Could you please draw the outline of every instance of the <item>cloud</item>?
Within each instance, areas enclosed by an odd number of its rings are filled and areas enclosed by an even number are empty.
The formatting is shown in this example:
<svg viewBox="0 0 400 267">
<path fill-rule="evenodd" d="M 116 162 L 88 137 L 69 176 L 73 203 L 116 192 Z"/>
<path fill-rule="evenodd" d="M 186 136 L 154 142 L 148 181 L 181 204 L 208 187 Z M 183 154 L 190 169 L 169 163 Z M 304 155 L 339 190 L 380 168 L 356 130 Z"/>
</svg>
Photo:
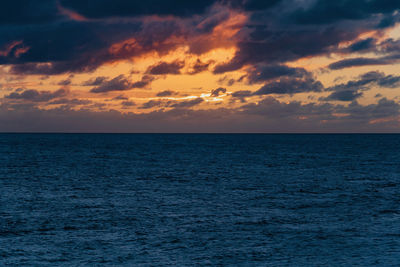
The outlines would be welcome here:
<svg viewBox="0 0 400 267">
<path fill-rule="evenodd" d="M 122 74 L 110 80 L 106 80 L 101 83 L 96 87 L 92 88 L 90 91 L 93 93 L 102 93 L 112 91 L 121 91 L 128 90 L 132 89 L 132 83 Z"/>
<path fill-rule="evenodd" d="M 150 83 L 155 79 L 149 76 L 145 75 L 144 75 L 140 81 L 134 82 L 133 83 L 122 74 L 110 80 L 109 80 L 101 78 L 99 83 L 98 79 L 99 77 L 94 80 L 95 81 L 89 82 L 91 81 L 84 83 L 88 85 L 91 84 L 97 84 L 99 85 L 95 87 L 90 90 L 90 92 L 95 93 L 104 93 L 112 91 L 123 91 L 130 90 L 134 88 L 143 88 L 150 84 Z"/>
<path fill-rule="evenodd" d="M 331 87 L 326 88 L 326 91 L 347 91 L 370 90 L 371 86 L 375 86 L 385 88 L 396 88 L 400 87 L 400 76 L 386 75 L 382 72 L 376 71 L 370 71 L 359 76 L 358 79 L 348 81 L 348 82 L 335 85 Z"/>
<path fill-rule="evenodd" d="M 304 68 L 292 68 L 285 65 L 277 65 L 259 64 L 247 70 L 248 74 L 247 77 L 249 84 L 260 83 L 271 80 L 279 78 L 285 76 L 289 77 L 300 78 L 306 76 L 310 76 L 311 74 L 307 72 Z"/>
<path fill-rule="evenodd" d="M 84 82 L 82 85 L 85 86 L 98 86 L 100 85 L 107 80 L 107 77 L 102 76 L 98 76 L 100 77 L 93 78 Z"/>
<path fill-rule="evenodd" d="M 127 108 L 131 107 L 136 106 L 136 103 L 132 101 L 123 101 L 122 103 L 121 101 L 121 105 L 125 108 Z"/>
<path fill-rule="evenodd" d="M 175 0 L 166 2 L 162 0 L 150 0 L 145 2 L 135 1 L 113 0 L 90 0 L 83 2 L 79 0 L 61 0 L 62 6 L 78 13 L 87 18 L 94 18 L 99 19 L 103 18 L 124 17 L 146 16 L 150 15 L 188 17 L 198 14 L 202 14 L 214 4 L 218 3 L 242 10 L 251 11 L 271 8 L 282 0 L 259 1 L 261 0 L 235 0 L 231 1 L 221 0 L 205 0 L 194 2 Z"/>
<path fill-rule="evenodd" d="M 229 62 L 217 65 L 213 71 L 216 74 L 238 70 L 247 65 L 253 65 L 268 62 L 268 64 L 280 64 L 302 58 L 330 53 L 332 49 L 335 51 L 340 42 L 349 41 L 355 39 L 360 33 L 351 29 L 327 28 L 303 30 L 296 30 L 297 26 L 293 25 L 290 28 L 287 24 L 285 29 L 277 30 L 272 32 L 257 28 L 252 29 L 250 36 L 245 40 L 238 42 L 238 49 L 233 59 Z"/>
<path fill-rule="evenodd" d="M 62 98 L 60 99 L 54 100 L 48 103 L 48 105 L 54 105 L 63 104 L 71 106 L 82 105 L 88 105 L 94 103 L 90 100 L 86 99 L 75 99 L 77 98 L 70 99 L 66 98 Z"/>
<path fill-rule="evenodd" d="M 358 52 L 369 51 L 375 48 L 376 46 L 376 39 L 372 38 L 367 38 L 354 43 L 348 47 L 349 51 L 352 52 Z"/>
<path fill-rule="evenodd" d="M 249 97 L 253 96 L 254 95 L 252 91 L 248 90 L 241 90 L 239 91 L 234 92 L 230 95 L 234 98 L 235 98 L 239 99 L 242 103 L 245 103 L 246 102 L 246 98 Z"/>
<path fill-rule="evenodd" d="M 346 90 L 342 91 L 339 91 L 331 93 L 328 97 L 320 99 L 322 100 L 326 100 L 331 101 L 329 100 L 346 101 L 353 101 L 363 96 L 363 93 L 358 91 L 350 90 Z"/>
<path fill-rule="evenodd" d="M 338 70 L 346 68 L 355 67 L 365 66 L 380 65 L 388 65 L 393 64 L 399 61 L 400 61 L 400 55 L 391 55 L 393 56 L 388 56 L 376 58 L 368 58 L 362 57 L 347 59 L 342 60 L 332 63 L 328 66 L 329 69 L 334 70 Z"/>
<path fill-rule="evenodd" d="M 384 42 L 379 43 L 379 52 L 384 53 L 390 53 L 394 55 L 394 56 L 398 55 L 398 53 L 400 49 L 400 40 L 394 40 L 393 38 L 389 38 L 383 41 Z"/>
<path fill-rule="evenodd" d="M 94 18 L 125 17 L 155 15 L 165 16 L 170 15 L 186 17 L 202 13 L 216 1 L 212 0 L 192 1 L 182 1 L 178 0 L 170 1 L 157 0 L 139 1 L 111 0 L 89 0 L 85 1 L 77 0 L 61 0 L 61 4 L 65 7 L 75 11 L 76 12 L 87 18 Z"/>
<path fill-rule="evenodd" d="M 180 101 L 172 102 L 168 103 L 169 108 L 170 107 L 177 108 L 190 108 L 195 106 L 203 102 L 204 100 L 205 99 L 199 97 L 191 100 Z"/>
<path fill-rule="evenodd" d="M 391 121 L 384 127 L 393 127 L 398 113 L 398 104 L 382 96 L 372 105 L 361 105 L 356 101 L 372 88 L 399 88 L 399 77 L 378 72 L 370 72 L 350 80 L 325 88 L 312 73 L 298 66 L 308 59 L 318 56 L 325 58 L 334 55 L 343 59 L 328 65 L 328 70 L 340 70 L 350 67 L 394 64 L 400 62 L 400 41 L 392 38 L 384 39 L 390 27 L 400 22 L 399 1 L 384 0 L 341 0 L 337 1 L 315 0 L 237 0 L 173 1 L 75 0 L 17 0 L 4 2 L 0 14 L 0 64 L 6 84 L 13 77 L 23 77 L 31 83 L 29 75 L 41 75 L 31 79 L 35 81 L 42 76 L 76 73 L 91 75 L 102 65 L 113 66 L 122 61 L 135 62 L 146 57 L 159 58 L 159 62 L 146 70 L 138 80 L 132 80 L 130 76 L 122 75 L 93 77 L 80 84 L 93 93 L 121 92 L 137 88 L 148 88 L 159 75 L 193 75 L 211 70 L 215 75 L 238 70 L 244 73 L 225 74 L 214 78 L 224 87 L 240 83 L 260 86 L 257 91 L 243 89 L 229 94 L 228 102 L 244 102 L 240 108 L 222 108 L 215 110 L 200 110 L 215 105 L 202 105 L 203 98 L 167 99 L 178 93 L 170 90 L 156 93 L 161 99 L 145 100 L 136 106 L 143 112 L 156 109 L 151 115 L 124 114 L 107 110 L 115 106 L 109 97 L 103 103 L 77 98 L 82 90 L 77 90 L 72 97 L 50 91 L 26 90 L 7 92 L 1 100 L 2 123 L 10 123 L 8 116 L 24 121 L 21 114 L 28 113 L 31 119 L 44 117 L 59 126 L 56 116 L 72 127 L 77 123 L 81 129 L 88 129 L 81 120 L 93 119 L 92 129 L 100 129 L 105 121 L 114 120 L 111 124 L 120 129 L 140 129 L 133 126 L 125 126 L 126 122 L 141 123 L 150 129 L 156 129 L 155 121 L 169 129 L 182 129 L 213 124 L 207 129 L 238 129 L 240 124 L 246 129 L 267 130 L 274 126 L 278 129 L 334 129 L 375 129 L 373 119 Z M 285 103 L 264 95 L 292 95 L 298 93 L 313 93 L 307 101 L 320 100 L 309 105 L 294 101 Z M 125 96 L 116 97 L 118 108 L 132 107 L 133 103 Z M 221 87 L 211 91 L 212 97 L 227 93 L 226 89 Z M 70 77 L 59 83 L 62 87 L 73 87 Z M 59 77 L 53 77 L 47 83 L 59 82 Z M 176 119 L 176 125 L 170 125 L 166 122 Z M 205 86 L 191 84 L 189 88 Z M 51 108 L 51 113 L 39 107 Z M 17 88 L 25 85 L 3 86 Z M 323 98 L 314 93 L 325 93 Z M 219 48 L 228 49 L 220 53 Z"/>
<path fill-rule="evenodd" d="M 174 91 L 170 90 L 167 90 L 159 92 L 155 95 L 158 97 L 165 97 L 174 96 L 179 94 L 179 92 Z"/>
<path fill-rule="evenodd" d="M 151 100 L 146 102 L 139 108 L 142 109 L 150 109 L 156 107 L 160 107 L 164 106 L 166 102 L 161 100 Z"/>
<path fill-rule="evenodd" d="M 313 125 L 311 129 L 317 129 L 326 128 L 333 132 L 347 132 L 351 129 L 362 132 L 363 130 L 371 131 L 370 127 L 373 123 L 377 123 L 380 127 L 386 126 L 376 120 L 387 118 L 392 124 L 392 130 L 399 126 L 399 119 L 400 105 L 392 100 L 384 98 L 379 100 L 377 104 L 372 104 L 363 106 L 354 101 L 349 106 L 339 105 L 309 103 L 311 104 L 302 104 L 301 102 L 295 101 L 288 103 L 281 102 L 271 97 L 267 97 L 257 104 L 253 103 L 245 105 L 241 108 L 241 112 L 251 115 L 263 116 L 273 121 L 281 121 L 282 123 L 290 121 L 295 124 L 304 124 L 300 127 L 305 127 L 309 122 Z M 374 129 L 378 132 L 384 132 L 385 130 Z M 337 118 L 336 114 L 342 114 Z M 336 131 L 333 127 L 337 127 Z"/>
<path fill-rule="evenodd" d="M 208 61 L 207 63 L 200 61 L 202 60 L 197 59 L 197 60 L 194 65 L 191 66 L 191 70 L 187 73 L 192 75 L 200 73 L 208 70 L 209 66 L 215 61 Z"/>
<path fill-rule="evenodd" d="M 6 56 L 0 57 L 0 64 L 13 64 L 10 72 L 16 74 L 41 74 L 50 75 L 68 72 L 89 72 L 94 70 L 99 66 L 106 62 L 119 58 L 111 54 L 107 49 L 115 42 L 119 42 L 122 38 L 121 33 L 129 34 L 128 30 L 123 26 L 111 23 L 107 25 L 102 22 L 88 22 L 62 21 L 38 25 L 11 27 L 4 27 L 0 28 L 0 32 L 3 36 L 0 39 L 0 47 L 3 41 L 16 40 L 23 40 L 22 44 L 30 49 L 18 57 L 12 56 Z M 139 31 L 140 24 L 132 22 L 128 24 L 132 27 L 131 34 Z M 103 35 L 108 35 L 108 39 L 102 39 Z"/>
<path fill-rule="evenodd" d="M 352 0 L 334 1 L 316 0 L 308 9 L 298 9 L 292 16 L 296 22 L 306 24 L 323 24 L 336 22 L 342 20 L 359 20 L 367 18 L 373 14 L 388 13 L 400 8 L 400 4 L 396 1 L 366 0 Z"/>
<path fill-rule="evenodd" d="M 142 76 L 141 80 L 133 83 L 132 86 L 132 88 L 144 88 L 150 85 L 155 79 L 154 77 L 147 75 L 143 75 L 145 76 Z"/>
<path fill-rule="evenodd" d="M 315 0 L 317 1 L 284 1 L 282 5 L 277 5 L 271 10 L 264 10 L 253 11 L 238 40 L 236 54 L 229 62 L 218 64 L 213 71 L 217 74 L 239 70 L 245 67 L 259 64 L 280 65 L 300 59 L 321 55 L 329 55 L 336 52 L 351 54 L 357 52 L 365 52 L 372 49 L 375 44 L 375 39 L 359 40 L 360 36 L 364 33 L 382 29 L 377 28 L 384 16 L 396 13 L 400 5 L 394 1 L 359 0 L 355 2 L 351 0 L 335 1 Z M 354 43 L 346 51 L 341 48 L 342 43 Z"/>
<path fill-rule="evenodd" d="M 288 103 L 282 102 L 270 96 L 268 96 L 262 100 L 257 103 L 250 103 L 245 105 L 240 108 L 242 112 L 248 115 L 255 115 L 268 117 L 274 120 L 279 120 L 283 118 L 297 118 L 304 116 L 318 118 L 318 120 L 332 119 L 332 115 L 335 111 L 335 106 L 328 104 L 319 105 L 314 103 L 307 104 L 303 104 L 297 101 L 293 101 Z"/>
<path fill-rule="evenodd" d="M 230 76 L 226 75 L 225 76 L 219 79 L 218 80 L 217 82 L 222 85 L 225 84 L 228 86 L 232 86 L 236 82 L 240 82 L 244 79 L 245 75 L 244 75 L 240 78 L 237 80 L 234 79 L 229 77 Z"/>
<path fill-rule="evenodd" d="M 184 109 L 193 107 L 203 102 L 205 100 L 199 97 L 189 100 L 151 100 L 147 102 L 146 102 L 139 108 L 142 109 L 149 109 L 157 107 L 162 108 L 171 108 Z"/>
<path fill-rule="evenodd" d="M 352 1 L 348 0 L 332 3 L 320 0 L 313 1 L 277 0 L 271 1 L 249 0 L 208 0 L 196 2 L 150 0 L 146 2 L 117 0 L 90 0 L 86 1 L 70 0 L 45 0 L 41 1 L 25 0 L 4 3 L 0 24 L 7 27 L 0 27 L 0 49 L 16 44 L 9 53 L 0 55 L 0 65 L 11 65 L 10 74 L 52 75 L 70 73 L 92 72 L 104 64 L 140 57 L 149 54 L 161 56 L 180 47 L 189 47 L 189 53 L 200 55 L 219 47 L 235 47 L 237 51 L 232 61 L 216 65 L 213 71 L 217 74 L 240 69 L 245 66 L 263 63 L 281 65 L 301 58 L 318 55 L 325 55 L 339 50 L 339 44 L 346 42 L 355 42 L 363 33 L 383 29 L 378 27 L 388 27 L 398 20 L 397 12 L 399 5 L 394 1 L 362 0 Z M 349 49 L 347 53 L 366 51 L 375 43 L 371 38 L 354 43 Z M 222 25 L 226 28 L 222 32 L 241 29 L 237 34 L 216 41 L 212 31 Z M 203 62 L 199 61 L 190 68 L 188 74 L 195 74 L 207 70 L 211 62 Z M 229 25 L 224 24 L 235 15 L 247 15 L 247 20 L 241 24 Z M 175 69 L 152 71 L 156 73 L 177 74 L 181 69 L 175 65 Z"/>
<path fill-rule="evenodd" d="M 372 104 L 364 106 L 361 105 L 356 102 L 352 102 L 349 106 L 343 109 L 350 114 L 349 118 L 357 120 L 370 121 L 377 119 L 388 118 L 395 117 L 399 115 L 400 108 L 399 104 L 392 100 L 389 100 L 385 98 L 381 98 L 377 104 Z"/>
<path fill-rule="evenodd" d="M 223 88 L 221 87 L 213 90 L 211 90 L 211 92 L 210 96 L 214 97 L 218 97 L 221 94 L 227 93 L 225 92 L 227 91 L 226 88 Z"/>
<path fill-rule="evenodd" d="M 115 97 L 114 96 L 113 100 L 129 100 L 129 98 L 123 95 L 119 95 Z"/>
<path fill-rule="evenodd" d="M 350 105 L 335 105 L 328 103 L 319 104 L 315 103 L 305 104 L 295 101 L 286 103 L 269 96 L 256 103 L 246 104 L 237 109 L 230 109 L 222 108 L 210 110 L 175 109 L 165 110 L 159 110 L 148 113 L 139 114 L 130 112 L 124 113 L 113 110 L 105 110 L 95 111 L 87 109 L 73 109 L 63 106 L 50 109 L 41 109 L 27 104 L 12 107 L 8 104 L 0 105 L 0 128 L 7 132 L 143 132 L 398 132 L 399 126 L 399 103 L 383 98 L 377 104 L 363 105 L 353 101 Z M 342 114 L 338 118 L 336 114 Z"/>
<path fill-rule="evenodd" d="M 242 9 L 248 11 L 255 11 L 269 9 L 275 6 L 281 2 L 283 1 L 281 0 L 271 0 L 267 1 L 263 0 L 223 0 L 222 3 L 227 4 L 234 8 L 237 8 Z"/>
<path fill-rule="evenodd" d="M 6 99 L 21 100 L 23 100 L 35 102 L 46 102 L 55 98 L 57 98 L 65 96 L 69 93 L 66 89 L 60 89 L 53 92 L 47 91 L 39 91 L 34 89 L 30 89 L 24 91 L 20 93 L 16 92 L 13 92 L 8 95 L 5 96 Z"/>
<path fill-rule="evenodd" d="M 63 86 L 67 86 L 71 84 L 71 79 L 69 78 L 64 80 L 63 80 L 58 83 L 58 85 Z"/>
<path fill-rule="evenodd" d="M 384 88 L 399 88 L 400 86 L 400 76 L 397 76 L 389 75 L 381 78 L 377 81 L 377 85 Z"/>
<path fill-rule="evenodd" d="M 147 69 L 146 73 L 154 75 L 158 75 L 175 74 L 180 74 L 180 70 L 184 67 L 184 62 L 182 61 L 175 61 L 170 63 L 164 62 L 159 62 L 158 64 L 151 66 Z"/>
<path fill-rule="evenodd" d="M 11 64 L 10 73 L 15 74 L 29 74 L 34 75 L 38 74 L 51 75 L 66 73 L 92 72 L 105 63 L 121 61 L 155 52 L 159 55 L 165 54 L 181 45 L 186 31 L 185 26 L 171 19 L 167 19 L 160 21 L 150 21 L 142 22 L 138 20 L 133 20 L 124 22 L 111 20 L 111 21 L 98 20 L 90 21 L 72 21 L 50 22 L 44 25 L 37 26 L 10 28 L 4 27 L 0 29 L 0 48 L 13 40 L 24 40 L 17 48 L 30 48 L 22 53 L 10 53 L 6 55 L 0 56 L 0 65 Z"/>
<path fill-rule="evenodd" d="M 349 82 L 339 84 L 326 88 L 325 91 L 334 91 L 327 97 L 323 97 L 319 100 L 326 101 L 353 101 L 363 96 L 363 91 L 369 90 L 374 86 L 382 88 L 396 88 L 400 87 L 400 76 L 386 75 L 382 72 L 376 71 L 371 71 L 361 75 L 356 79 L 348 81 Z"/>
<path fill-rule="evenodd" d="M 324 89 L 323 85 L 319 82 L 310 77 L 306 77 L 305 79 L 287 78 L 283 78 L 277 81 L 272 82 L 266 84 L 253 94 L 257 95 L 280 94 L 294 94 L 306 92 L 320 92 Z"/>
<path fill-rule="evenodd" d="M 0 25 L 12 25 L 35 24 L 39 24 L 44 23 L 62 18 L 58 12 L 57 6 L 57 2 L 53 0 L 43 0 L 39 1 L 33 0 L 16 0 L 12 1 L 7 1 L 2 3 L 2 7 L 0 11 Z"/>
</svg>

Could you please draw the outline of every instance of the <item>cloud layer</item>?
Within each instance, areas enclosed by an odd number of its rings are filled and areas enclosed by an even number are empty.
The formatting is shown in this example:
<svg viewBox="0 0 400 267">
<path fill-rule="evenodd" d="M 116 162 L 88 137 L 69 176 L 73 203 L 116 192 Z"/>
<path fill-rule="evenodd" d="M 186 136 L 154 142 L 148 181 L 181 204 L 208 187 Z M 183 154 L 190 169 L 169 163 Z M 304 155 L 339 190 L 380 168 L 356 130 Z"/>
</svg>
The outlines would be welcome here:
<svg viewBox="0 0 400 267">
<path fill-rule="evenodd" d="M 337 1 L 315 0 L 207 0 L 201 1 L 165 0 L 132 1 L 120 0 L 17 0 L 4 2 L 0 14 L 0 131 L 66 131 L 71 128 L 80 131 L 198 131 L 302 131 L 397 131 L 399 124 L 398 103 L 400 48 L 400 2 L 392 0 L 343 0 Z"/>
</svg>

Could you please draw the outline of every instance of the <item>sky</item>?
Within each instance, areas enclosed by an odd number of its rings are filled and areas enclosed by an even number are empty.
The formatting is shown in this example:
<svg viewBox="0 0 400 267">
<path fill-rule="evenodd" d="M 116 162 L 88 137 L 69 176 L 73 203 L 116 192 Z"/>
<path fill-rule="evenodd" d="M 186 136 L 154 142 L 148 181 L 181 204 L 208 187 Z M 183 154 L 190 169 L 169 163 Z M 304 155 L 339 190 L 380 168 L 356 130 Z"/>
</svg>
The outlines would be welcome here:
<svg viewBox="0 0 400 267">
<path fill-rule="evenodd" d="M 0 132 L 171 132 L 272 133 L 313 133 L 400 132 L 400 0 L 207 0 L 197 1 L 175 0 L 155 0 L 139 1 L 117 0 L 3 0 L 0 12 Z"/>
</svg>

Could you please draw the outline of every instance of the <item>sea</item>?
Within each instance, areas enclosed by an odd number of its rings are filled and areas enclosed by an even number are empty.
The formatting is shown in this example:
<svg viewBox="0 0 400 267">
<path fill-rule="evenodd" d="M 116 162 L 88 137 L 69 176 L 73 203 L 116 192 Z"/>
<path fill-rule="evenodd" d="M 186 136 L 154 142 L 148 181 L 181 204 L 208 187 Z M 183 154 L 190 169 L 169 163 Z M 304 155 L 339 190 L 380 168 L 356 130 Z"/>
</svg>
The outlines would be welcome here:
<svg viewBox="0 0 400 267">
<path fill-rule="evenodd" d="M 380 134 L 14 134 L 0 134 L 0 266 L 400 266 L 400 135 Z"/>
</svg>

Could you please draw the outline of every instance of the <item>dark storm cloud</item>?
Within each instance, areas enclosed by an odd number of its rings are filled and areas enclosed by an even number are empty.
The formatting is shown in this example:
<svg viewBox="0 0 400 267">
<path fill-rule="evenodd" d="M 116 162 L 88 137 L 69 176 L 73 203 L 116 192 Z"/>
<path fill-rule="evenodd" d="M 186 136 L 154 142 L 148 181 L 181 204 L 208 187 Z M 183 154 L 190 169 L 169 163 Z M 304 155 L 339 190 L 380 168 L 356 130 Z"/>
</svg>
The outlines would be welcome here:
<svg viewBox="0 0 400 267">
<path fill-rule="evenodd" d="M 56 20 L 62 15 L 58 12 L 57 3 L 55 0 L 14 0 L 12 1 L 2 1 L 1 5 L 0 14 L 0 24 L 6 24 L 10 25 L 15 24 L 19 25 L 26 24 L 32 24 L 43 23 Z"/>
<path fill-rule="evenodd" d="M 350 53 L 359 52 L 366 52 L 374 49 L 375 40 L 371 39 L 356 42 L 346 51 L 340 48 L 339 44 L 345 42 L 354 42 L 364 32 L 375 30 L 383 16 L 394 13 L 400 6 L 399 1 L 361 0 L 346 0 L 334 1 L 317 0 L 313 1 L 285 1 L 283 5 L 278 5 L 272 10 L 254 12 L 244 29 L 238 43 L 238 49 L 234 57 L 230 62 L 217 65 L 213 73 L 221 73 L 238 70 L 247 65 L 253 65 L 262 63 L 275 64 L 281 64 L 307 57 L 321 55 L 328 55 L 334 52 Z"/>
<path fill-rule="evenodd" d="M 216 89 L 211 90 L 210 96 L 214 97 L 218 97 L 221 94 L 227 93 L 225 92 L 227 91 L 226 88 L 223 88 L 221 87 Z"/>
<path fill-rule="evenodd" d="M 0 64 L 12 64 L 11 73 L 18 74 L 41 74 L 50 75 L 68 72 L 90 72 L 107 62 L 121 60 L 155 51 L 160 55 L 181 45 L 182 40 L 168 41 L 170 37 L 187 35 L 191 31 L 195 31 L 189 23 L 186 27 L 175 19 L 167 17 L 163 20 L 139 19 L 142 15 L 165 15 L 188 16 L 195 14 L 202 14 L 216 1 L 208 0 L 196 2 L 180 1 L 166 1 L 152 0 L 143 2 L 119 0 L 114 1 L 98 0 L 93 1 L 53 0 L 36 1 L 30 0 L 17 0 L 12 2 L 8 1 L 2 7 L 3 16 L 0 16 L 0 49 L 17 41 L 22 42 L 6 55 L 0 53 Z M 90 17 L 97 20 L 76 20 L 73 15 L 64 14 L 71 11 Z M 114 17 L 124 17 L 129 20 L 114 19 Z M 114 44 L 125 43 L 113 47 Z M 135 38 L 132 42 L 126 41 Z"/>
<path fill-rule="evenodd" d="M 283 1 L 281 0 L 207 0 L 197 1 L 175 0 L 166 1 L 162 0 L 134 1 L 117 0 L 61 0 L 61 5 L 78 13 L 88 18 L 95 18 L 124 17 L 128 17 L 152 15 L 167 16 L 169 15 L 181 17 L 186 17 L 204 13 L 206 10 L 214 4 L 220 4 L 242 10 L 253 11 L 268 9 Z"/>
<path fill-rule="evenodd" d="M 261 10 L 268 9 L 275 6 L 276 5 L 281 2 L 284 2 L 281 0 L 231 0 L 222 0 L 221 3 L 226 4 L 234 8 L 245 9 L 243 10 L 252 11 L 256 11 Z"/>
<path fill-rule="evenodd" d="M 318 24 L 333 23 L 342 20 L 358 20 L 367 18 L 373 14 L 390 13 L 400 8 L 400 2 L 396 0 L 341 0 L 335 1 L 317 0 L 308 8 L 301 8 L 296 11 L 292 15 L 296 22 L 307 24 Z"/>
<path fill-rule="evenodd" d="M 58 74 L 66 72 L 82 72 L 93 71 L 99 66 L 104 63 L 118 58 L 118 55 L 113 55 L 109 53 L 108 49 L 113 42 L 117 42 L 123 38 L 122 34 L 132 34 L 138 31 L 140 25 L 137 23 L 129 23 L 132 28 L 129 30 L 124 25 L 110 24 L 105 24 L 101 22 L 69 22 L 52 23 L 41 26 L 6 28 L 0 28 L 2 35 L 0 39 L 0 45 L 3 41 L 7 44 L 10 40 L 22 40 L 25 47 L 29 48 L 26 52 L 19 55 L 18 57 L 13 55 L 0 56 L 0 63 L 5 64 L 14 64 L 11 69 L 11 73 L 18 74 L 43 74 L 47 75 Z M 105 35 L 109 35 L 107 39 L 101 38 Z"/>
<path fill-rule="evenodd" d="M 0 23 L 0 50 L 8 53 L 0 52 L 0 65 L 12 64 L 10 72 L 14 74 L 39 74 L 50 75 L 71 72 L 92 72 L 105 63 L 137 57 L 152 52 L 162 55 L 189 42 L 193 53 L 201 54 L 213 48 L 215 44 L 203 43 L 195 50 L 196 41 L 190 42 L 190 38 L 209 32 L 228 17 L 230 7 L 239 12 L 246 11 L 249 16 L 249 20 L 242 30 L 234 39 L 239 46 L 233 61 L 223 64 L 217 65 L 213 72 L 221 73 L 239 69 L 246 65 L 265 63 L 278 65 L 305 57 L 330 53 L 338 50 L 338 43 L 352 41 L 361 34 L 374 28 L 378 22 L 399 8 L 398 2 L 388 0 L 382 1 L 372 0 L 340 1 L 296 1 L 292 0 L 280 1 L 240 0 L 170 1 L 152 0 L 148 1 L 100 0 L 46 0 L 42 1 L 24 0 L 16 0 L 3 5 Z M 348 53 L 358 51 L 367 51 L 373 40 L 366 40 L 351 47 Z M 208 69 L 209 63 L 198 62 L 188 73 L 195 74 Z M 70 10 L 90 19 L 82 21 L 77 20 L 67 14 Z M 160 70 L 153 73 L 179 73 L 179 66 L 164 71 Z M 164 17 L 156 19 L 151 17 L 143 19 L 148 15 L 156 15 Z M 347 19 L 358 19 L 350 24 Z M 198 13 L 202 16 L 192 16 Z"/>
<path fill-rule="evenodd" d="M 130 90 L 136 88 L 143 88 L 149 85 L 149 84 L 155 79 L 149 76 L 145 75 L 144 75 L 140 81 L 134 82 L 133 83 L 127 78 L 122 74 L 110 80 L 105 80 L 101 79 L 102 81 L 95 87 L 90 90 L 90 92 L 95 93 L 103 93 L 113 91 L 123 91 Z M 99 78 L 96 78 L 92 83 L 96 83 L 97 85 L 97 79 Z"/>
<path fill-rule="evenodd" d="M 169 62 L 160 62 L 154 65 L 149 67 L 146 72 L 146 73 L 154 75 L 158 75 L 175 74 L 180 74 L 180 71 L 185 65 L 183 61 L 174 61 L 174 62 L 167 63 Z"/>
<path fill-rule="evenodd" d="M 26 90 L 20 93 L 16 92 L 13 92 L 8 95 L 5 96 L 6 99 L 21 100 L 31 101 L 34 102 L 46 102 L 52 99 L 62 97 L 67 95 L 68 91 L 64 89 L 60 89 L 56 91 L 52 92 L 48 91 L 39 91 L 32 89 L 28 90 Z"/>
<path fill-rule="evenodd" d="M 191 1 L 181 0 L 174 0 L 170 1 L 160 0 L 135 1 L 117 0 L 61 0 L 61 4 L 65 7 L 75 11 L 85 17 L 90 18 L 124 17 L 152 15 L 158 15 L 163 16 L 167 15 L 182 16 L 189 16 L 202 13 L 216 1 L 214 0 Z"/>
<path fill-rule="evenodd" d="M 325 54 L 337 49 L 338 44 L 343 41 L 348 41 L 353 39 L 360 33 L 351 29 L 329 28 L 315 28 L 307 30 L 301 29 L 296 30 L 296 26 L 294 24 L 291 28 L 283 29 L 279 30 L 262 32 L 256 39 L 250 36 L 248 40 L 239 42 L 238 45 L 239 48 L 234 57 L 230 62 L 222 64 L 216 66 L 214 70 L 216 74 L 232 71 L 240 69 L 245 65 L 258 64 L 266 62 L 270 64 L 280 64 L 286 62 L 295 60 L 306 57 Z M 251 30 L 254 35 L 259 29 L 255 28 Z"/>
<path fill-rule="evenodd" d="M 398 14 L 388 14 L 383 17 L 377 26 L 378 29 L 382 29 L 392 27 L 396 25 L 396 23 L 400 21 Z"/>
<path fill-rule="evenodd" d="M 10 53 L 0 53 L 0 64 L 12 64 L 10 72 L 14 74 L 38 74 L 51 75 L 69 72 L 91 72 L 106 63 L 140 56 L 150 52 L 157 52 L 160 56 L 182 44 L 177 40 L 173 42 L 169 40 L 172 36 L 178 36 L 183 34 L 182 26 L 172 20 L 167 21 L 152 21 L 144 23 L 137 21 L 120 22 L 116 21 L 65 21 L 50 23 L 43 26 L 37 26 L 25 27 L 21 26 L 9 27 L 0 27 L 0 48 L 6 49 L 13 44 Z M 21 40 L 20 44 L 15 42 Z"/>
</svg>

